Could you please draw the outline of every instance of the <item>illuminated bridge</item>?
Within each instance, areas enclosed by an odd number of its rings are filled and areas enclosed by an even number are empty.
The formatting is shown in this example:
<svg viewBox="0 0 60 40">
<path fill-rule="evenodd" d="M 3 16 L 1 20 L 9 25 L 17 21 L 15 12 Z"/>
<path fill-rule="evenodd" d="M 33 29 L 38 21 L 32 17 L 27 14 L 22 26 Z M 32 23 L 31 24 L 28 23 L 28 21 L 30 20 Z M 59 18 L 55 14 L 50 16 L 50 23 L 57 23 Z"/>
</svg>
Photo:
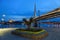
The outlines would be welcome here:
<svg viewBox="0 0 60 40">
<path fill-rule="evenodd" d="M 58 8 L 50 12 L 48 12 L 48 13 L 36 18 L 33 20 L 43 20 L 52 18 L 59 17 L 60 17 L 60 8 Z"/>
<path fill-rule="evenodd" d="M 56 21 L 58 22 L 50 22 L 50 21 L 49 19 L 57 18 L 60 17 L 60 8 L 58 8 L 50 12 L 48 12 L 48 13 L 38 17 L 34 19 L 33 20 L 33 21 L 38 20 L 36 21 L 48 20 L 49 20 L 48 22 L 40 22 L 40 24 L 44 24 L 51 25 L 52 23 L 53 26 L 60 27 L 60 22 Z M 51 27 L 51 26 L 50 25 L 50 27 Z"/>
</svg>

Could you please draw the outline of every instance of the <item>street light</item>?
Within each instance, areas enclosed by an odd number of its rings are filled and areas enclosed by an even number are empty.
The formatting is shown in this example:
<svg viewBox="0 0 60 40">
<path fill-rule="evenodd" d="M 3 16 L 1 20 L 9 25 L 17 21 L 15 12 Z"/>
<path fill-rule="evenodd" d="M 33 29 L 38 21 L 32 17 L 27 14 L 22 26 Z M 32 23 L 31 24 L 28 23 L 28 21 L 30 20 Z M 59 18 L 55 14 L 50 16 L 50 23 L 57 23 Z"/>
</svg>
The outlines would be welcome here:
<svg viewBox="0 0 60 40">
<path fill-rule="evenodd" d="M 4 21 L 4 18 L 0 19 L 3 21 Z"/>
<path fill-rule="evenodd" d="M 3 18 L 7 15 L 3 14 L 2 17 L 2 19 L 0 20 L 4 21 L 5 19 Z"/>
<path fill-rule="evenodd" d="M 5 18 L 4 20 L 5 15 L 3 13 L 2 17 L 1 21 L 2 19 L 2 25 L 1 23 L 3 29 L 4 25 L 3 27 L 4 22 Z"/>
<path fill-rule="evenodd" d="M 5 20 L 5 16 L 7 15 L 3 14 L 1 20 L 3 24 Z"/>
<path fill-rule="evenodd" d="M 4 14 L 1 16 L 5 17 L 7 15 Z"/>
</svg>

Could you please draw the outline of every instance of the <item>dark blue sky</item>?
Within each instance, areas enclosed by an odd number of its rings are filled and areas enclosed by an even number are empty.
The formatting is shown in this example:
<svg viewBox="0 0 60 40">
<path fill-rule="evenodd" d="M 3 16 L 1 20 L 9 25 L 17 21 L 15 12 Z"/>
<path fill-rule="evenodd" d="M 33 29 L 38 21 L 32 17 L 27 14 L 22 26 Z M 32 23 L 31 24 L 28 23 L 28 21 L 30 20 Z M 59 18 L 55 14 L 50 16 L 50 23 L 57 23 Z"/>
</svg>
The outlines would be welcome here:
<svg viewBox="0 0 60 40">
<path fill-rule="evenodd" d="M 46 13 L 59 7 L 60 7 L 60 0 L 0 0 L 0 21 L 1 19 L 3 14 L 7 15 L 5 16 L 5 20 L 13 19 L 16 20 L 21 20 L 23 18 L 30 18 L 28 17 L 33 16 L 34 8 L 34 4 L 36 1 L 36 7 L 37 11 L 40 10 L 40 13 L 41 15 Z M 38 14 L 38 13 L 37 12 L 37 14 Z"/>
</svg>

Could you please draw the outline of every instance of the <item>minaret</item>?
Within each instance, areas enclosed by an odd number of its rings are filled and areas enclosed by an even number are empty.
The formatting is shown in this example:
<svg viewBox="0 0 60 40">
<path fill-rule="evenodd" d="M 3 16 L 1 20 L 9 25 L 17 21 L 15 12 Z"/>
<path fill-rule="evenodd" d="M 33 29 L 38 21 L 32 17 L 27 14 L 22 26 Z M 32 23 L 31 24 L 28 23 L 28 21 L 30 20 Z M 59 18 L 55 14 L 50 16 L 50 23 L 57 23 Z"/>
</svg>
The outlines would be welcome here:
<svg viewBox="0 0 60 40">
<path fill-rule="evenodd" d="M 34 18 L 36 18 L 36 2 L 34 5 Z"/>
</svg>

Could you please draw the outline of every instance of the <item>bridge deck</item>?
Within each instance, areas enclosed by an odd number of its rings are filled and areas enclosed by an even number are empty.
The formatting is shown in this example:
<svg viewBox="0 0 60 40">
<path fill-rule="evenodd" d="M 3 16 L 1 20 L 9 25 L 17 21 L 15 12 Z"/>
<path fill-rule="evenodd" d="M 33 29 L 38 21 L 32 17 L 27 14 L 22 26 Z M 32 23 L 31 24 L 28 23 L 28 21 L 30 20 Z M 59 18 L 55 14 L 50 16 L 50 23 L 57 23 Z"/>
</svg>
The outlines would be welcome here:
<svg viewBox="0 0 60 40">
<path fill-rule="evenodd" d="M 60 15 L 60 9 L 56 10 L 51 11 L 53 12 L 48 12 L 48 13 L 36 18 L 33 20 L 43 20 L 51 18 L 59 17 Z"/>
</svg>

